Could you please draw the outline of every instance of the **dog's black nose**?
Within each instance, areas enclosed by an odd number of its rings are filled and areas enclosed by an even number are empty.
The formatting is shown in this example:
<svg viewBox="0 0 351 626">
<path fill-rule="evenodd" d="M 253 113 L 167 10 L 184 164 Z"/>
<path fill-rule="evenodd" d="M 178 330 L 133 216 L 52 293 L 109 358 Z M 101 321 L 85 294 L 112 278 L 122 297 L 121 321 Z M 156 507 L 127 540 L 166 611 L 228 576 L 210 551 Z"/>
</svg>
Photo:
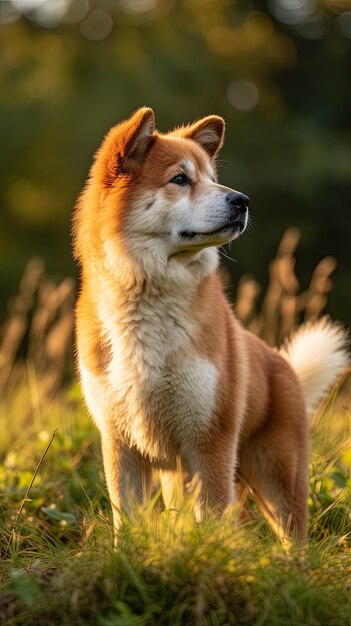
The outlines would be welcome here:
<svg viewBox="0 0 351 626">
<path fill-rule="evenodd" d="M 239 192 L 234 191 L 229 193 L 226 197 L 226 200 L 230 207 L 238 210 L 243 213 L 247 211 L 249 203 L 249 199 L 246 195 Z"/>
</svg>

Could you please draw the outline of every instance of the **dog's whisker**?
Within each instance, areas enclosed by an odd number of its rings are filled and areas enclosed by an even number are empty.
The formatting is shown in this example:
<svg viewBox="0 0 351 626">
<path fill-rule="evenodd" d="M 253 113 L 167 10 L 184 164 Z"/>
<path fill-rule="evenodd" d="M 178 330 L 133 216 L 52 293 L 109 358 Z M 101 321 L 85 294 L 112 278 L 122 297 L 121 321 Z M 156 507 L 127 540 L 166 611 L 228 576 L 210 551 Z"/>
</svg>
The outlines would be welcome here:
<svg viewBox="0 0 351 626">
<path fill-rule="evenodd" d="M 218 249 L 220 254 L 226 258 L 231 261 L 237 262 L 236 259 L 233 258 L 226 253 L 223 247 L 221 247 Z"/>
</svg>

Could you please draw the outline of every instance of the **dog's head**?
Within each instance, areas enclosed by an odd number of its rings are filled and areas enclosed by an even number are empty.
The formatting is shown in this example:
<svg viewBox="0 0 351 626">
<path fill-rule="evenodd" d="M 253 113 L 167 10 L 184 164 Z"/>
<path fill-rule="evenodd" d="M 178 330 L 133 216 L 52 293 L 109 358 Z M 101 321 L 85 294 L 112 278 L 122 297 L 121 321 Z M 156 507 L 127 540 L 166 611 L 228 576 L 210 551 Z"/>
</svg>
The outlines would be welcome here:
<svg viewBox="0 0 351 626">
<path fill-rule="evenodd" d="M 110 130 L 97 153 L 88 184 L 81 197 L 77 213 L 77 221 L 87 220 L 88 216 L 83 217 L 84 205 L 89 205 L 89 218 L 94 231 L 95 241 L 100 240 L 110 265 L 115 263 L 119 253 L 132 254 L 137 261 L 146 255 L 154 255 L 159 262 L 165 263 L 172 258 L 184 263 L 206 248 L 214 248 L 238 237 L 246 227 L 248 216 L 248 197 L 218 183 L 215 162 L 215 158 L 223 143 L 224 121 L 221 117 L 211 115 L 185 127 L 178 128 L 166 134 L 155 132 L 154 113 L 150 108 L 141 108 L 130 118 Z M 87 222 L 85 227 L 78 223 L 77 229 L 88 230 Z M 79 233 L 77 233 L 77 247 L 79 256 Z"/>
</svg>

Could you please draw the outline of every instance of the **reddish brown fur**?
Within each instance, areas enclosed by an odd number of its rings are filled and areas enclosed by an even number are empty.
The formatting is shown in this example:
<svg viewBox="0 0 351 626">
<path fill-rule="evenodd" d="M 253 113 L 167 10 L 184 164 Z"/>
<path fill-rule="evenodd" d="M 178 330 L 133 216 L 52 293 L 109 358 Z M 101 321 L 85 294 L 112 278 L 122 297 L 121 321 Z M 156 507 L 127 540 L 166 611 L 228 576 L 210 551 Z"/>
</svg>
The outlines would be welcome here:
<svg viewBox="0 0 351 626">
<path fill-rule="evenodd" d="M 215 273 L 201 282 L 188 314 L 196 323 L 198 331 L 189 344 L 179 355 L 174 355 L 175 362 L 193 353 L 204 357 L 218 369 L 218 381 L 215 408 L 210 425 L 198 445 L 199 469 L 209 504 L 221 512 L 230 501 L 231 485 L 234 479 L 233 456 L 233 441 L 239 440 L 239 462 L 240 472 L 269 506 L 276 520 L 278 531 L 284 532 L 288 527 L 301 537 L 306 531 L 307 498 L 308 430 L 301 390 L 295 374 L 285 360 L 261 341 L 241 328 L 234 316 L 225 295 L 219 275 Z M 103 241 L 117 234 L 116 245 L 122 258 L 126 251 L 124 232 L 126 216 L 145 191 L 160 188 L 179 172 L 179 160 L 191 156 L 200 173 L 205 170 L 208 159 L 214 157 L 222 142 L 223 126 L 214 115 L 212 123 L 218 135 L 218 141 L 204 146 L 188 140 L 197 136 L 202 123 L 179 129 L 168 135 L 153 133 L 150 138 L 134 145 L 136 132 L 150 115 L 147 109 L 142 109 L 130 120 L 114 128 L 109 132 L 97 154 L 88 183 L 79 201 L 74 223 L 75 252 L 82 266 L 82 289 L 77 308 L 77 337 L 80 360 L 92 374 L 101 377 L 111 361 L 111 348 L 97 310 L 97 303 L 104 295 L 98 281 L 102 279 L 119 298 L 143 292 L 143 283 L 133 276 L 123 289 L 105 267 Z M 109 476 L 115 466 L 105 459 L 118 455 L 116 451 L 104 452 L 106 474 L 110 491 L 114 489 Z M 193 194 L 203 194 L 201 181 L 193 185 Z M 170 201 L 178 190 L 170 187 L 166 192 Z"/>
<path fill-rule="evenodd" d="M 241 329 L 224 294 L 222 283 L 218 275 L 214 275 L 200 286 L 194 307 L 201 329 L 196 348 L 205 356 L 213 361 L 220 372 L 220 386 L 218 392 L 217 409 L 208 438 L 204 443 L 204 452 L 214 458 L 216 468 L 226 462 L 228 456 L 225 452 L 228 442 L 239 426 L 234 420 L 236 387 L 248 384 L 248 393 L 245 418 L 240 426 L 239 471 L 270 507 L 274 516 L 279 520 L 284 530 L 292 530 L 300 536 L 304 535 L 307 518 L 308 464 L 308 424 L 305 414 L 304 403 L 299 383 L 289 364 L 276 352 L 252 334 Z M 248 360 L 248 380 L 243 379 L 245 374 L 236 344 L 239 334 L 243 337 L 245 344 L 245 353 Z M 225 467 L 219 473 L 229 470 Z M 217 474 L 213 478 L 216 482 Z"/>
</svg>

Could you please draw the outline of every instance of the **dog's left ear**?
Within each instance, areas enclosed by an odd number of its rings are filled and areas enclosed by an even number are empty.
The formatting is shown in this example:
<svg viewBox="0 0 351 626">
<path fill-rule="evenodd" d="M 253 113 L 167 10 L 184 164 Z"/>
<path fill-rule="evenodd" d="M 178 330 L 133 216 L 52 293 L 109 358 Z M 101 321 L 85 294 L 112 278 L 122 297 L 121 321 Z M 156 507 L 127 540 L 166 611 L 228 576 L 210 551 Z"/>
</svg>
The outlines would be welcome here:
<svg viewBox="0 0 351 626">
<path fill-rule="evenodd" d="M 222 146 L 224 137 L 225 123 L 223 117 L 212 115 L 204 118 L 184 129 L 184 136 L 195 141 L 201 145 L 201 146 L 211 158 L 215 156 Z"/>
</svg>

